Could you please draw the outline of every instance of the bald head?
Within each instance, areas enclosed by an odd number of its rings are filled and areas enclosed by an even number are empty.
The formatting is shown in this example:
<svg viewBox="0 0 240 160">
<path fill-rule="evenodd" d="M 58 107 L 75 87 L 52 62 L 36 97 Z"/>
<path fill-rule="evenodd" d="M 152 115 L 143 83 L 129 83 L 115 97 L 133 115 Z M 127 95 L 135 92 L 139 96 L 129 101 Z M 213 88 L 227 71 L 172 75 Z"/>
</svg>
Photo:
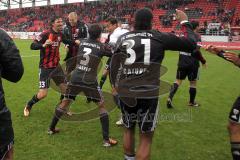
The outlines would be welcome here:
<svg viewBox="0 0 240 160">
<path fill-rule="evenodd" d="M 76 26 L 78 18 L 77 13 L 76 12 L 72 12 L 68 15 L 68 19 L 71 26 Z"/>
</svg>

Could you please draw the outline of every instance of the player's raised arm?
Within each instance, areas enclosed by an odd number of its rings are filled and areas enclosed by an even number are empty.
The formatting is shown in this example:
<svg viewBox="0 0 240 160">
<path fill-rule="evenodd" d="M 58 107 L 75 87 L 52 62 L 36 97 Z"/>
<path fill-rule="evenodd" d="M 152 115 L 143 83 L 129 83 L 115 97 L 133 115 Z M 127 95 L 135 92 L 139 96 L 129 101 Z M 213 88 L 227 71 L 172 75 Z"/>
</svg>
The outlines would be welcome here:
<svg viewBox="0 0 240 160">
<path fill-rule="evenodd" d="M 41 33 L 38 37 L 37 35 L 37 37 L 32 43 L 30 47 L 32 50 L 39 50 L 44 48 L 50 45 L 51 44 L 51 40 L 48 39 L 48 33 L 46 32 Z"/>
<path fill-rule="evenodd" d="M 220 57 L 226 60 L 231 62 L 237 66 L 240 67 L 240 59 L 239 55 L 235 54 L 237 53 L 227 52 L 225 51 L 220 49 L 220 48 L 217 47 L 212 45 L 209 45 L 203 48 L 207 50 L 205 51 L 207 51 Z"/>
<path fill-rule="evenodd" d="M 180 10 L 176 10 L 176 16 L 177 20 L 181 23 L 181 28 L 184 35 L 183 37 L 177 37 L 176 35 L 169 33 L 162 33 L 162 35 L 160 36 L 164 46 L 163 46 L 165 50 L 175 50 L 187 52 L 193 52 L 196 48 L 196 43 L 197 39 L 196 38 L 193 30 L 191 25 L 188 21 L 188 19 L 187 14 Z"/>
<path fill-rule="evenodd" d="M 0 30 L 0 43 L 1 49 L 0 50 L 2 51 L 0 55 L 0 60 L 1 68 L 0 66 L 1 72 L 1 76 L 5 79 L 12 82 L 16 82 L 20 80 L 23 74 L 24 70 L 21 58 L 19 52 L 19 51 L 16 46 L 12 39 L 8 36 L 6 32 L 2 30 Z"/>
</svg>

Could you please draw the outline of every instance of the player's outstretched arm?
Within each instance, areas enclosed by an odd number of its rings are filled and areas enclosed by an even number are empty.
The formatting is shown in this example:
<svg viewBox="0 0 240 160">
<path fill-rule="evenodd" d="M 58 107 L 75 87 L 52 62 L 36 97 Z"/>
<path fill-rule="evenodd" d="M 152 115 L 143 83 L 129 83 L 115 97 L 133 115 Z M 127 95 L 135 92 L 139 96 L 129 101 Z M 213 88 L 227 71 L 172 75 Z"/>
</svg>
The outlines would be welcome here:
<svg viewBox="0 0 240 160">
<path fill-rule="evenodd" d="M 236 53 L 225 52 L 224 55 L 225 59 L 227 59 L 227 60 L 232 62 L 233 63 L 237 66 L 240 67 L 240 59 L 239 55 L 234 54 Z"/>
<path fill-rule="evenodd" d="M 197 46 L 196 44 L 197 40 L 194 32 L 191 25 L 188 21 L 188 19 L 187 14 L 180 10 L 176 10 L 176 16 L 177 20 L 181 23 L 181 27 L 184 34 L 184 36 L 182 37 L 177 37 L 176 35 L 168 33 L 162 33 L 162 35 L 160 37 L 161 41 L 162 40 L 164 47 L 165 50 L 169 50 L 182 51 L 186 52 L 193 53 L 194 49 L 195 51 Z"/>
<path fill-rule="evenodd" d="M 52 41 L 48 39 L 49 35 L 49 33 L 47 32 L 42 32 L 41 34 L 37 36 L 37 37 L 32 43 L 30 47 L 30 49 L 34 50 L 38 50 L 43 49 L 49 45 L 53 44 L 52 43 Z"/>
<path fill-rule="evenodd" d="M 42 43 L 36 41 L 32 42 L 32 43 L 30 47 L 31 50 L 39 50 L 43 48 L 44 48 Z"/>
<path fill-rule="evenodd" d="M 202 48 L 206 49 L 205 50 L 211 53 L 219 56 L 220 57 L 221 57 L 226 60 L 231 62 L 237 66 L 239 66 L 240 68 L 240 59 L 239 55 L 238 55 L 234 53 L 224 51 L 217 47 L 212 45 L 209 45 Z"/>
</svg>

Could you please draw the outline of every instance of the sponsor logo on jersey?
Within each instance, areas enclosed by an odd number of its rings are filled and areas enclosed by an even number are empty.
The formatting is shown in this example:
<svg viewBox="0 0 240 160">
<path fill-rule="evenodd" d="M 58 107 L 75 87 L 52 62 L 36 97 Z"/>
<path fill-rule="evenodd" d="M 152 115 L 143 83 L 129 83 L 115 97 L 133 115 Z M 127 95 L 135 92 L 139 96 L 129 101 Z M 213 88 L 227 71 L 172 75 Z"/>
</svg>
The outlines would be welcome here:
<svg viewBox="0 0 240 160">
<path fill-rule="evenodd" d="M 42 38 L 39 34 L 36 38 L 37 41 L 41 41 L 42 39 Z"/>
<path fill-rule="evenodd" d="M 52 47 L 58 47 L 60 43 L 57 41 L 56 43 L 56 41 L 52 43 Z"/>
</svg>

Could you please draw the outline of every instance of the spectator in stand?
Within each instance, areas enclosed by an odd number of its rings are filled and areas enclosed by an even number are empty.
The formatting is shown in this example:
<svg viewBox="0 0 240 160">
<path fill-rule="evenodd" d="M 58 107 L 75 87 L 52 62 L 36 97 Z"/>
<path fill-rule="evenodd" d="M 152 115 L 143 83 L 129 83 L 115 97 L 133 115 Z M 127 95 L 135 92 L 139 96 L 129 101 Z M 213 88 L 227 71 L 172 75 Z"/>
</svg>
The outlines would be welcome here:
<svg viewBox="0 0 240 160">
<path fill-rule="evenodd" d="M 239 26 L 240 24 L 240 18 L 238 16 L 235 20 L 235 26 Z"/>
</svg>

